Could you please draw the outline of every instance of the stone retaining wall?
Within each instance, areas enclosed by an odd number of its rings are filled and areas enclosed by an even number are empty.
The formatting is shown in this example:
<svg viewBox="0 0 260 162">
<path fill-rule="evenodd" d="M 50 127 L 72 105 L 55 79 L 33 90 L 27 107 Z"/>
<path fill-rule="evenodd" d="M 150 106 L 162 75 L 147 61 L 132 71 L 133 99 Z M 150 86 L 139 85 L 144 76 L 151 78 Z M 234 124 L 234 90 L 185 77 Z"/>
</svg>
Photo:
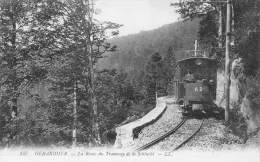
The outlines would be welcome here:
<svg viewBox="0 0 260 162">
<path fill-rule="evenodd" d="M 176 98 L 170 97 L 161 97 L 157 99 L 157 103 L 155 108 L 143 117 L 135 121 L 119 127 L 117 128 L 116 129 L 117 136 L 116 139 L 114 146 L 116 148 L 130 148 L 134 146 L 134 142 L 133 140 L 135 136 L 137 136 L 141 129 L 150 124 L 151 124 L 157 120 L 163 114 L 166 109 L 166 103 L 174 103 L 175 99 Z"/>
</svg>

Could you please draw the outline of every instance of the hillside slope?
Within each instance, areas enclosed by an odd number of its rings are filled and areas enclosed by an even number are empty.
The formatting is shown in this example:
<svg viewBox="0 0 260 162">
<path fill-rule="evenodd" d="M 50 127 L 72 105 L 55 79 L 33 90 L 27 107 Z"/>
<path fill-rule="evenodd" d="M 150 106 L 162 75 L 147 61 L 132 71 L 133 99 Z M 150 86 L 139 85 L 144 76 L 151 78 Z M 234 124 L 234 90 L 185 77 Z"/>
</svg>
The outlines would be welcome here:
<svg viewBox="0 0 260 162">
<path fill-rule="evenodd" d="M 133 75 L 139 74 L 138 73 L 145 68 L 144 67 L 149 57 L 158 51 L 160 55 L 165 56 L 170 46 L 173 48 L 177 59 L 181 59 L 181 50 L 194 49 L 194 42 L 197 38 L 197 34 L 199 27 L 199 21 L 200 20 L 196 19 L 192 21 L 178 22 L 171 24 L 165 25 L 157 29 L 149 31 L 144 31 L 137 34 L 130 35 L 116 38 L 111 40 L 111 44 L 117 45 L 117 51 L 112 53 L 106 54 L 106 57 L 100 60 L 98 64 L 98 68 L 106 68 L 110 69 L 113 68 L 124 71 Z"/>
</svg>

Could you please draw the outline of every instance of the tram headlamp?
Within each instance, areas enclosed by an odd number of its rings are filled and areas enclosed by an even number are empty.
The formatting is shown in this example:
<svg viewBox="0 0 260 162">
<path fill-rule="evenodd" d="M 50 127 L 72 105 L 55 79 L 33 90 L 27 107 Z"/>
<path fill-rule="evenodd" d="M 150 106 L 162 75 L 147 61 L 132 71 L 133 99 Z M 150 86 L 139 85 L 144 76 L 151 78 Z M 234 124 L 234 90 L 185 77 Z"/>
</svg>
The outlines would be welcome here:
<svg viewBox="0 0 260 162">
<path fill-rule="evenodd" d="M 210 85 L 213 85 L 214 84 L 214 80 L 210 79 L 209 82 Z"/>
<path fill-rule="evenodd" d="M 196 59 L 195 64 L 199 66 L 202 64 L 202 60 L 200 59 Z"/>
</svg>

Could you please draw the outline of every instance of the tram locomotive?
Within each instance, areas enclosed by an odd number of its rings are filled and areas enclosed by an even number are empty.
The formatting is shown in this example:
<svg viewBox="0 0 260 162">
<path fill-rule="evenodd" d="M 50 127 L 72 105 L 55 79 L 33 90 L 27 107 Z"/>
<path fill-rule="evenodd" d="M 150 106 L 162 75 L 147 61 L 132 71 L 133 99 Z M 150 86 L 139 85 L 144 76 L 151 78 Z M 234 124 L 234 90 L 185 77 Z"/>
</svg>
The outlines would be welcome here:
<svg viewBox="0 0 260 162">
<path fill-rule="evenodd" d="M 217 73 L 217 64 L 216 60 L 211 58 L 199 56 L 192 56 L 177 62 L 177 74 L 175 82 L 175 93 L 177 98 L 177 102 L 181 105 L 184 115 L 187 115 L 193 112 L 198 111 L 205 113 L 213 110 L 215 106 L 214 102 L 216 99 L 216 95 Z"/>
</svg>

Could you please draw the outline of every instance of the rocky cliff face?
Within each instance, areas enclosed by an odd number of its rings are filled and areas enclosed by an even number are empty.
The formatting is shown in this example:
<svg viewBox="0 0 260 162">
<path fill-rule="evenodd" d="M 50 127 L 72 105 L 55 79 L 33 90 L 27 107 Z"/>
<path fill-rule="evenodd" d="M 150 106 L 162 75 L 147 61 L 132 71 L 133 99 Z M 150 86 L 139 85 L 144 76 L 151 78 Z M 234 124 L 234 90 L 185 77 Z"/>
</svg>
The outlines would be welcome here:
<svg viewBox="0 0 260 162">
<path fill-rule="evenodd" d="M 251 82 L 250 84 L 251 79 L 245 77 L 244 72 L 244 64 L 242 63 L 242 59 L 235 59 L 232 65 L 232 74 L 236 84 L 238 95 L 238 97 L 236 103 L 240 106 L 240 110 L 246 120 L 248 129 L 248 133 L 252 132 L 260 128 L 260 104 L 254 101 L 255 100 L 257 96 L 250 91 L 252 84 Z M 253 91 L 253 93 L 257 93 L 259 90 L 257 85 Z M 260 84 L 258 83 L 252 83 L 254 84 Z"/>
<path fill-rule="evenodd" d="M 220 70 L 217 73 L 217 91 L 216 104 L 220 107 L 225 107 L 225 101 L 224 90 L 225 80 L 224 75 L 224 71 Z M 235 75 L 231 75 L 230 95 L 230 99 L 231 107 L 231 108 L 235 107 L 233 106 L 240 103 L 239 102 L 241 99 L 241 95 L 239 91 L 239 81 L 233 76 Z"/>
<path fill-rule="evenodd" d="M 224 75 L 224 71 L 218 70 L 217 73 L 217 91 L 216 100 L 216 104 L 220 107 L 224 107 L 225 100 L 224 95 L 224 82 L 225 84 Z"/>
<path fill-rule="evenodd" d="M 244 118 L 247 125 L 247 134 L 249 135 L 253 133 L 258 134 L 256 139 L 260 142 L 260 133 L 257 132 L 260 128 L 260 105 L 255 102 L 254 99 L 249 93 L 250 84 L 248 83 L 251 79 L 246 78 L 244 74 L 244 64 L 242 63 L 242 59 L 238 58 L 233 61 L 231 67 L 231 77 L 230 98 L 230 106 L 231 110 L 238 109 L 240 110 L 234 110 L 239 112 Z M 217 97 L 216 104 L 221 107 L 225 107 L 224 85 L 225 80 L 224 77 L 224 71 L 218 71 L 217 76 Z"/>
<path fill-rule="evenodd" d="M 248 132 L 251 133 L 255 131 L 260 128 L 260 109 L 259 105 L 255 105 L 249 98 L 245 96 L 242 101 L 241 106 L 241 111 L 247 122 L 248 126 Z"/>
</svg>

